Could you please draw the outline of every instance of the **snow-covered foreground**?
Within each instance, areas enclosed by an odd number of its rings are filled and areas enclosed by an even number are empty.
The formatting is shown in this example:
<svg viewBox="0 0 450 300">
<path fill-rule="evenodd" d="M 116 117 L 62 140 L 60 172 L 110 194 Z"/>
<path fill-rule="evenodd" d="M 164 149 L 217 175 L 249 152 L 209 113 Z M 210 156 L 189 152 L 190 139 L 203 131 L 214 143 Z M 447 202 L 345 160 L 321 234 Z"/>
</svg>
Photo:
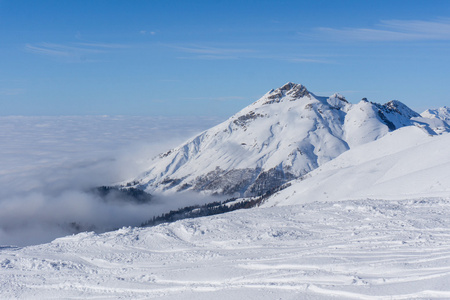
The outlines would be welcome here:
<svg viewBox="0 0 450 300">
<path fill-rule="evenodd" d="M 216 216 L 180 221 L 151 228 L 126 228 L 100 235 L 85 233 L 58 239 L 48 244 L 23 248 L 4 248 L 0 250 L 0 298 L 59 298 L 202 299 L 321 299 L 333 297 L 340 299 L 411 299 L 450 298 L 450 199 L 436 198 L 424 198 L 413 200 L 375 200 L 307 203 L 303 205 L 250 209 Z"/>
</svg>

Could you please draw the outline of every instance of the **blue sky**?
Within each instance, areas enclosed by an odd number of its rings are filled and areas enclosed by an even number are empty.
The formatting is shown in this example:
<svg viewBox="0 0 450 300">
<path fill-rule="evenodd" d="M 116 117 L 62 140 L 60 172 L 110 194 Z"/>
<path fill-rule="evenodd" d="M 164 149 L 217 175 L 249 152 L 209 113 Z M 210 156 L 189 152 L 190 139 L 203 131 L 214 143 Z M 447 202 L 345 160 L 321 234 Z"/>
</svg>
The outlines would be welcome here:
<svg viewBox="0 0 450 300">
<path fill-rule="evenodd" d="M 450 1 L 253 1 L 138 1 L 90 0 L 42 1 L 0 0 L 0 115 L 98 115 L 229 116 L 256 100 L 269 90 L 290 81 L 303 84 L 313 93 L 326 96 L 338 91 L 354 104 L 364 97 L 372 101 L 383 103 L 393 99 L 399 100 L 420 112 L 427 108 L 450 106 Z"/>
</svg>

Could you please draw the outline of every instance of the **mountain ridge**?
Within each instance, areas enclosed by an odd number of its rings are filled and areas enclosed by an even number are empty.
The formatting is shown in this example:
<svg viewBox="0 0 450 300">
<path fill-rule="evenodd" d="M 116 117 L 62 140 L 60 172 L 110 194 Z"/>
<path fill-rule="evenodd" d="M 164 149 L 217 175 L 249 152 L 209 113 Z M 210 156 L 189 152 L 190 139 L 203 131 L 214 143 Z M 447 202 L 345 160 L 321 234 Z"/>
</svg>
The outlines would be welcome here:
<svg viewBox="0 0 450 300">
<path fill-rule="evenodd" d="M 431 120 L 421 116 L 396 99 L 383 104 L 374 103 L 364 99 L 356 104 L 351 104 L 341 95 L 336 93 L 329 97 L 316 96 L 303 85 L 290 82 L 269 92 L 222 123 L 203 132 L 183 144 L 160 155 L 153 160 L 146 172 L 122 185 L 136 187 L 150 193 L 167 192 L 177 192 L 189 190 L 211 194 L 241 197 L 261 195 L 291 180 L 302 176 L 340 155 L 352 147 L 376 140 L 390 132 L 402 127 L 414 125 L 433 135 L 448 131 L 444 121 Z"/>
</svg>

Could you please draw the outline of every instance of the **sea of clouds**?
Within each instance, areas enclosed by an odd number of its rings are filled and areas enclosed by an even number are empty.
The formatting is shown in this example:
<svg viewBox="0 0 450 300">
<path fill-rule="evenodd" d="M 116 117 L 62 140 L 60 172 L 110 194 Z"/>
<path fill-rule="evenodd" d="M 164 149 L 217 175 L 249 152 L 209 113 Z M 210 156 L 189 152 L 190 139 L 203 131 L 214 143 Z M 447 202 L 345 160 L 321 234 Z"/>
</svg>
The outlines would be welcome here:
<svg viewBox="0 0 450 300">
<path fill-rule="evenodd" d="M 218 123 L 220 119 L 211 117 L 197 118 L 183 117 L 177 118 L 157 117 L 104 116 L 23 117 L 19 116 L 7 116 L 0 119 L 0 245 L 16 245 L 21 246 L 48 242 L 55 238 L 74 233 L 79 227 L 100 232 L 124 226 L 136 226 L 156 215 L 187 205 L 204 203 L 209 200 L 196 195 L 185 194 L 181 197 L 156 197 L 148 204 L 140 204 L 116 201 L 109 202 L 90 192 L 95 187 L 112 184 L 133 178 L 145 170 L 154 156 L 176 146 L 198 133 Z"/>
</svg>

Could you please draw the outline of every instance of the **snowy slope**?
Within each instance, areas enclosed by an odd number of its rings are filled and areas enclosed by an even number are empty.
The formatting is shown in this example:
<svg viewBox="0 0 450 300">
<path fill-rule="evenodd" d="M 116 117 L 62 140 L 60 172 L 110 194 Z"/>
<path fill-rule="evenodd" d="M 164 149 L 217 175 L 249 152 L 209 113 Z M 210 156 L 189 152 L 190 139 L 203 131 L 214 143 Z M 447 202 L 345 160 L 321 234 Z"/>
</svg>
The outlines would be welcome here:
<svg viewBox="0 0 450 300">
<path fill-rule="evenodd" d="M 410 126 L 392 132 L 380 139 L 351 149 L 340 156 L 310 173 L 301 180 L 292 183 L 290 187 L 278 193 L 270 198 L 265 205 L 278 205 L 299 204 L 314 201 L 331 201 L 355 199 L 407 199 L 411 197 L 450 197 L 450 157 L 448 149 L 450 149 L 450 134 L 446 133 L 438 136 L 430 136 L 418 127 Z"/>
<path fill-rule="evenodd" d="M 338 156 L 352 147 L 378 139 L 391 131 L 404 126 L 418 124 L 430 134 L 436 134 L 428 123 L 415 121 L 410 118 L 425 119 L 398 101 L 391 101 L 383 105 L 365 101 L 352 105 L 341 95 L 335 94 L 330 97 L 319 97 L 308 91 L 303 85 L 288 83 L 283 86 L 269 92 L 260 99 L 236 114 L 226 121 L 202 133 L 178 147 L 156 157 L 143 175 L 123 185 L 136 186 L 149 192 L 176 191 L 190 190 L 237 196 L 245 196 L 260 195 L 290 180 L 304 175 Z"/>
<path fill-rule="evenodd" d="M 150 228 L 126 228 L 103 234 L 84 233 L 55 240 L 51 243 L 23 248 L 0 248 L 0 299 L 248 299 L 450 299 L 450 201 L 441 199 L 418 199 L 405 201 L 370 201 L 318 202 L 301 205 L 243 210 L 221 215 L 177 222 Z"/>
</svg>

